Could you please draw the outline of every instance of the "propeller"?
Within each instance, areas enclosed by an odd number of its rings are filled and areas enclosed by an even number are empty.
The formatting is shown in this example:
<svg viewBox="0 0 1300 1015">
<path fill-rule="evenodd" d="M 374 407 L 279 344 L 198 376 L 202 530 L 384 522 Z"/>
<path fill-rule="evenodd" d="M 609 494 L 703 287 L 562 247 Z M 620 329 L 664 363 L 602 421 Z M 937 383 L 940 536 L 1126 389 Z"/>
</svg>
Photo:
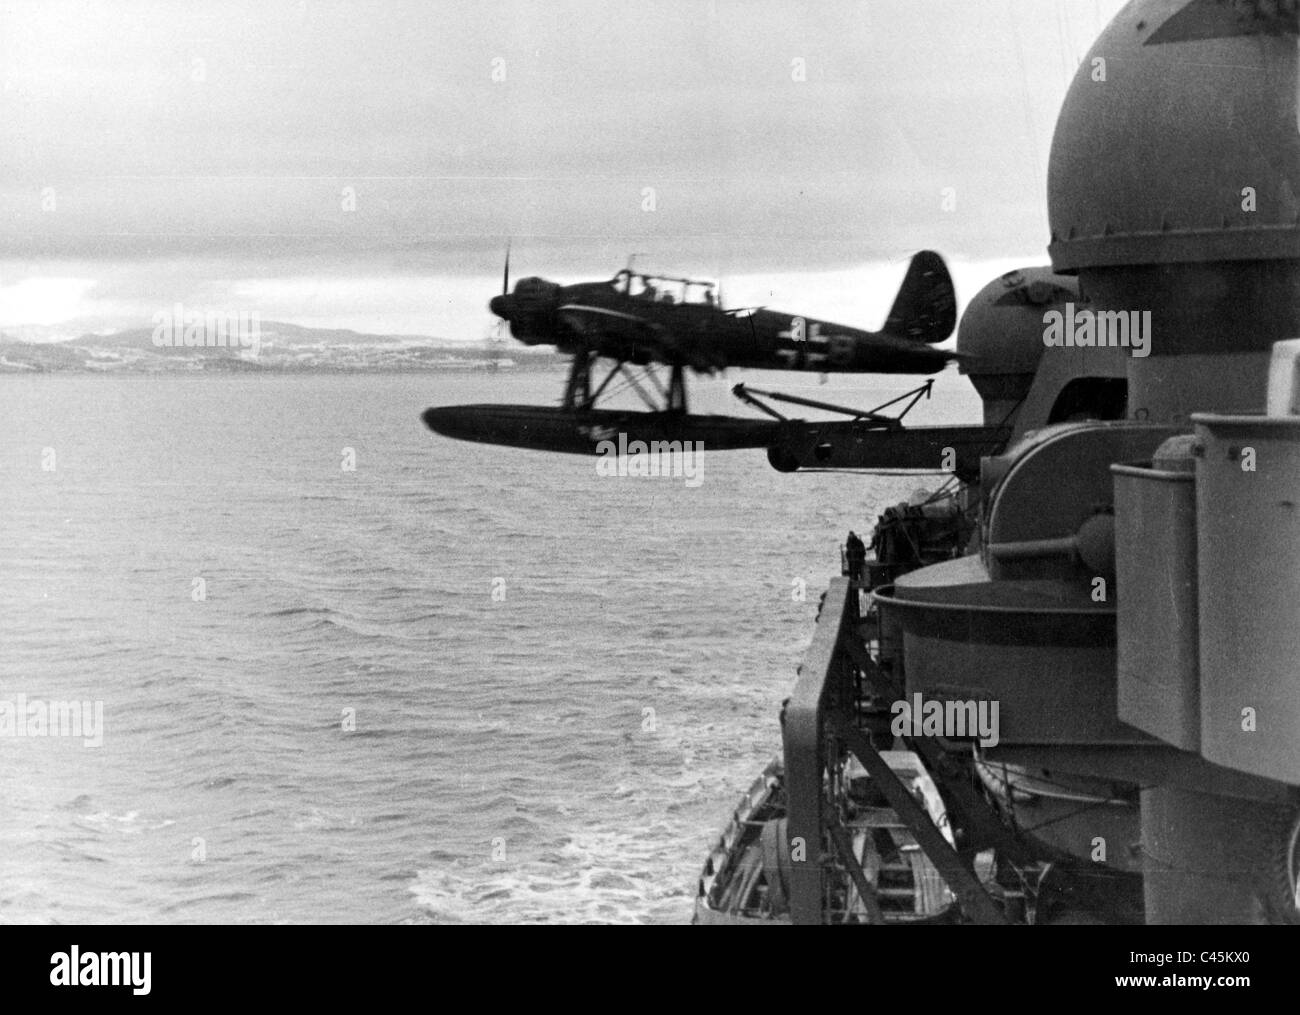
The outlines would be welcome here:
<svg viewBox="0 0 1300 1015">
<path fill-rule="evenodd" d="M 488 340 L 491 356 L 491 368 L 494 372 L 498 368 L 497 357 L 499 353 L 499 347 L 502 341 L 502 333 L 506 322 L 504 318 L 498 318 L 491 336 Z M 508 237 L 505 253 L 503 272 L 502 297 L 509 296 L 510 260 L 511 241 Z M 490 306 L 496 302 L 496 297 L 490 302 Z"/>
<path fill-rule="evenodd" d="M 503 272 L 502 291 L 500 295 L 492 298 L 489 302 L 489 310 L 502 319 L 497 326 L 497 333 L 499 337 L 509 301 L 510 262 L 511 242 L 508 237 L 505 253 Z"/>
</svg>

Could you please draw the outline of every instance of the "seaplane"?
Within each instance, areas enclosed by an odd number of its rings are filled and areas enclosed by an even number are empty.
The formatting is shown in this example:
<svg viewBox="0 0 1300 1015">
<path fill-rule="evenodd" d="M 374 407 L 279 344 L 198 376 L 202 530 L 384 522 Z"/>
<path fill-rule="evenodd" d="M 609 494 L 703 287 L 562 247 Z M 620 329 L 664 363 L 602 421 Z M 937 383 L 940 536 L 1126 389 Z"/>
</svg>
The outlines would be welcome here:
<svg viewBox="0 0 1300 1015">
<path fill-rule="evenodd" d="M 488 307 L 526 345 L 549 345 L 573 358 L 559 406 L 487 404 L 434 407 L 423 412 L 423 421 L 433 432 L 456 439 L 546 451 L 590 454 L 619 435 L 645 444 L 693 440 L 709 450 L 767 448 L 773 465 L 788 472 L 797 467 L 789 448 L 813 449 L 830 426 L 850 427 L 852 432 L 901 430 L 901 415 L 887 415 L 882 410 L 905 402 L 904 412 L 930 391 L 931 382 L 873 409 L 862 411 L 736 385 L 735 396 L 763 412 L 765 419 L 693 414 L 688 409 L 686 372 L 711 375 L 728 368 L 843 373 L 925 375 L 939 372 L 958 355 L 937 346 L 951 336 L 956 322 L 956 291 L 941 255 L 923 250 L 913 257 L 892 307 L 880 331 L 870 331 L 762 307 L 723 308 L 716 283 L 681 277 L 635 273 L 629 265 L 609 280 L 563 285 L 535 276 L 520 278 L 511 292 L 508 249 L 501 290 Z M 759 397 L 849 415 L 848 423 L 808 424 L 787 418 Z M 645 410 L 601 408 L 600 400 L 629 387 L 645 402 Z M 889 463 L 909 467 L 916 447 L 907 453 L 885 456 Z"/>
</svg>

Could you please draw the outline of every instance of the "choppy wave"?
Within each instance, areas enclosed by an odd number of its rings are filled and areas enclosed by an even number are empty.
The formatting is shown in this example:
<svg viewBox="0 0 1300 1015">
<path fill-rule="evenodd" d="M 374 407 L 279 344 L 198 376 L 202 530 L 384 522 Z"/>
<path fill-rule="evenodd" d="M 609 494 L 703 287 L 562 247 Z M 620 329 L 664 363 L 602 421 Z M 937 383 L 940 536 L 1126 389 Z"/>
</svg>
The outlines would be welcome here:
<svg viewBox="0 0 1300 1015">
<path fill-rule="evenodd" d="M 680 922 L 689 919 L 693 887 L 707 843 L 743 788 L 779 746 L 776 712 L 810 632 L 819 589 L 838 566 L 836 542 L 916 483 L 775 474 L 759 452 L 708 456 L 703 485 L 623 483 L 598 477 L 588 460 L 461 444 L 428 435 L 417 419 L 425 405 L 475 399 L 476 378 L 398 377 L 191 380 L 53 377 L 0 379 L 0 463 L 21 481 L 0 484 L 8 537 L 0 548 L 0 610 L 6 621 L 0 696 L 103 702 L 103 746 L 68 738 L 0 739 L 5 790 L 0 828 L 0 922 Z M 497 376 L 481 400 L 548 403 L 557 378 Z M 40 472 L 40 450 L 59 447 L 59 472 Z M 356 448 L 357 471 L 340 472 L 338 450 Z M 807 581 L 806 601 L 790 595 L 794 579 Z"/>
</svg>

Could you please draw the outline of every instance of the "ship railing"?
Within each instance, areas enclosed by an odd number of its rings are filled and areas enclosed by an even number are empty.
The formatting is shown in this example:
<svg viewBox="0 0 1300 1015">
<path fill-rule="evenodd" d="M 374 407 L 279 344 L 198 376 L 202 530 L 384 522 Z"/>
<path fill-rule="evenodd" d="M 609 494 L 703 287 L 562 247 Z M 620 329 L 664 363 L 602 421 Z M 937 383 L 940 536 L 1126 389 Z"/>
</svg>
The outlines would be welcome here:
<svg viewBox="0 0 1300 1015">
<path fill-rule="evenodd" d="M 843 799 L 840 783 L 848 754 L 855 756 L 951 888 L 966 919 L 978 923 L 1006 923 L 1005 915 L 976 879 L 969 859 L 959 855 L 923 807 L 888 765 L 857 720 L 859 689 L 865 682 L 878 692 L 884 682 L 862 639 L 861 593 L 848 577 L 832 579 L 793 692 L 782 713 L 784 760 L 790 864 L 788 879 L 790 916 L 794 924 L 822 924 L 835 911 L 828 872 L 839 867 L 850 878 L 871 923 L 884 921 L 878 899 L 854 853 L 835 801 Z M 929 768 L 938 760 L 936 744 L 910 743 Z"/>
<path fill-rule="evenodd" d="M 827 901 L 824 856 L 826 813 L 829 808 L 827 774 L 838 769 L 822 736 L 827 714 L 852 708 L 854 672 L 842 644 L 846 631 L 853 629 L 859 618 L 858 595 L 847 576 L 832 579 L 791 696 L 783 712 L 784 771 L 787 801 L 787 829 L 790 842 L 791 868 L 789 876 L 791 920 L 797 924 L 822 924 Z"/>
</svg>

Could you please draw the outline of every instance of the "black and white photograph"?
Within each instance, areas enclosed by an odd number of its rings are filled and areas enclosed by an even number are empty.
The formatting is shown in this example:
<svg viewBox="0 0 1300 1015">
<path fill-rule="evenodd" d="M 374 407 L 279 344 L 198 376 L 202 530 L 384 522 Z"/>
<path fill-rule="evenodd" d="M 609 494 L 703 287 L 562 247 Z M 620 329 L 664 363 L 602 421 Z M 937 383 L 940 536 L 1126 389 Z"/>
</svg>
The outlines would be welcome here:
<svg viewBox="0 0 1300 1015">
<path fill-rule="evenodd" d="M 77 928 L 23 975 L 52 989 L 148 995 L 163 953 L 112 944 L 112 929 L 260 928 L 513 926 L 1100 925 L 1117 945 L 1091 971 L 1110 995 L 1156 987 L 1234 993 L 1253 985 L 1245 927 L 1300 921 L 1300 0 L 483 0 L 5 0 L 0 13 L 0 930 Z M 945 930 L 942 950 L 996 947 L 991 937 Z M 1180 944 L 1156 927 L 1220 927 Z"/>
</svg>

